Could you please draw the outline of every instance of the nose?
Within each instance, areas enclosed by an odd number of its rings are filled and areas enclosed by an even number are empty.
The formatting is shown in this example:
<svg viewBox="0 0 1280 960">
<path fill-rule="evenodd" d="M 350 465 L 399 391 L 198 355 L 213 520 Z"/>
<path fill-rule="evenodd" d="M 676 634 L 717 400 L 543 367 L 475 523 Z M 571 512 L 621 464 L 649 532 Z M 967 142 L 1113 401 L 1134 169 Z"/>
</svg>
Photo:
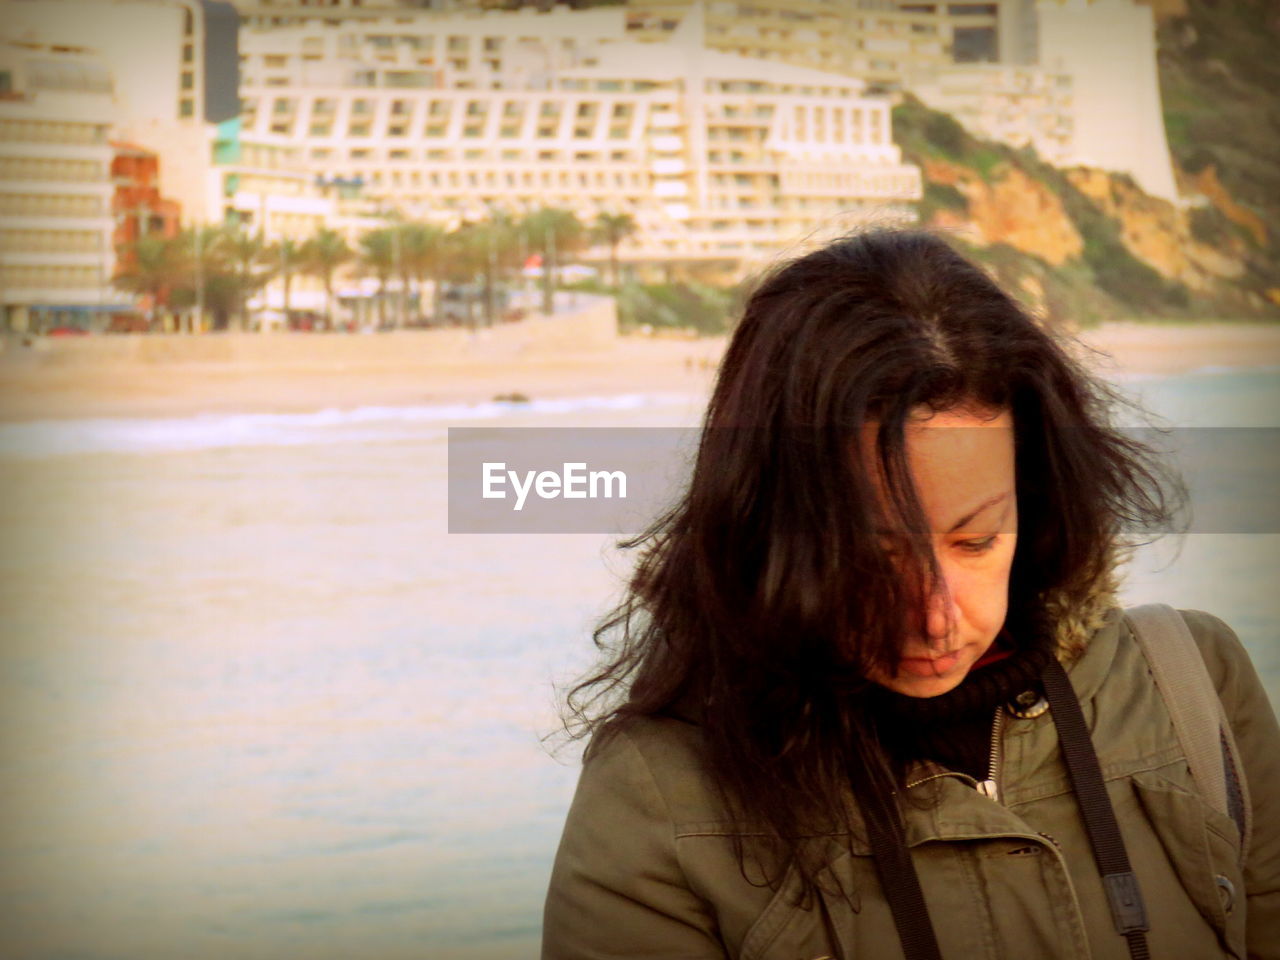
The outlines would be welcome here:
<svg viewBox="0 0 1280 960">
<path fill-rule="evenodd" d="M 926 624 L 930 647 L 946 647 L 948 639 L 953 630 L 958 614 L 958 608 L 955 598 L 956 594 L 944 568 L 928 601 Z"/>
</svg>

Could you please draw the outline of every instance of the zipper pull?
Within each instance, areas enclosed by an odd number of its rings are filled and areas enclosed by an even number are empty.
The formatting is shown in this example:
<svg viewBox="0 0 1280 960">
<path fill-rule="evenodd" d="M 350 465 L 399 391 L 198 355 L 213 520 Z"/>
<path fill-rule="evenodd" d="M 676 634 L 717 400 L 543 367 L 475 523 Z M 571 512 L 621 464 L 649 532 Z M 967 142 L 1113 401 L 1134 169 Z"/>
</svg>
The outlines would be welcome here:
<svg viewBox="0 0 1280 960">
<path fill-rule="evenodd" d="M 988 778 L 977 784 L 977 789 L 985 796 L 1000 803 L 999 790 L 1000 758 L 1002 731 L 1005 714 L 1003 707 L 997 707 L 992 723 L 990 751 L 988 769 Z"/>
</svg>

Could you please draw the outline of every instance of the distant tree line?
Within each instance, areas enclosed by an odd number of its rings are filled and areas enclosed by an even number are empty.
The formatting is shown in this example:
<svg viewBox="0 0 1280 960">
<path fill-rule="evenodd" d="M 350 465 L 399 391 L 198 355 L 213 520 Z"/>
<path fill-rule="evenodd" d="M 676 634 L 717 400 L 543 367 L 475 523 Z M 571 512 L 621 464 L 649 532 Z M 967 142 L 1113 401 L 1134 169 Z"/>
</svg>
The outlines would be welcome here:
<svg viewBox="0 0 1280 960">
<path fill-rule="evenodd" d="M 618 246 L 637 229 L 631 215 L 604 213 L 587 225 L 568 209 L 541 208 L 518 218 L 499 212 L 446 229 L 438 225 L 389 217 L 386 225 L 362 233 L 353 247 L 341 233 L 325 227 L 305 239 L 267 242 L 261 233 L 234 224 L 189 228 L 171 237 L 148 233 L 121 251 L 124 268 L 113 280 L 117 288 L 147 299 L 150 327 L 155 329 L 162 314 L 198 310 L 212 317 L 214 329 L 250 329 L 254 322 L 250 305 L 256 294 L 276 278 L 281 282 L 284 314 L 288 317 L 295 280 L 300 276 L 316 277 L 324 290 L 324 326 L 334 327 L 335 280 L 344 267 L 377 279 L 378 322 L 383 327 L 401 327 L 409 321 L 409 304 L 417 302 L 420 320 L 426 306 L 424 291 L 429 283 L 433 292 L 428 320 L 442 320 L 442 294 L 448 286 L 461 290 L 470 323 L 479 315 L 494 323 L 494 291 L 517 278 L 528 259 L 536 254 L 542 266 L 543 310 L 550 313 L 556 273 L 592 243 L 610 248 L 610 278 L 615 289 L 619 283 Z"/>
</svg>

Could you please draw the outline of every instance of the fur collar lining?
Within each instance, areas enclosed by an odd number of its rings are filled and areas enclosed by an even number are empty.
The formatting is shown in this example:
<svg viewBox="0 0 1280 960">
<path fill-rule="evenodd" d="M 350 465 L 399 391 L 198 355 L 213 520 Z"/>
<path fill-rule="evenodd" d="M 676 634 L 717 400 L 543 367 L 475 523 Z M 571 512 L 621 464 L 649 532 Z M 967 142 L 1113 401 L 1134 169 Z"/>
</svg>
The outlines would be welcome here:
<svg viewBox="0 0 1280 960">
<path fill-rule="evenodd" d="M 1046 600 L 1046 609 L 1053 622 L 1057 624 L 1056 633 L 1057 658 L 1066 666 L 1076 660 L 1088 645 L 1089 639 L 1104 625 L 1108 612 L 1118 605 L 1118 577 L 1116 571 L 1118 564 L 1114 551 L 1104 573 L 1098 578 L 1090 594 L 1084 602 L 1068 605 L 1055 598 Z"/>
</svg>

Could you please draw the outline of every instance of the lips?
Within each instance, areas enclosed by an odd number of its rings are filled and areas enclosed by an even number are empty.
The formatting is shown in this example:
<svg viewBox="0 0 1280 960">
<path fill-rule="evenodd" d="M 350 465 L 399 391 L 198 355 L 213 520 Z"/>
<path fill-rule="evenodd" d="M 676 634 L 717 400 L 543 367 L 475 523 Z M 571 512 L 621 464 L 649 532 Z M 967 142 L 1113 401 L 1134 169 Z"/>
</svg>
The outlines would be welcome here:
<svg viewBox="0 0 1280 960">
<path fill-rule="evenodd" d="M 962 650 L 958 649 L 941 656 L 928 658 L 916 657 L 905 657 L 900 660 L 898 668 L 899 673 L 922 677 L 931 677 L 946 674 L 958 664 Z"/>
</svg>

